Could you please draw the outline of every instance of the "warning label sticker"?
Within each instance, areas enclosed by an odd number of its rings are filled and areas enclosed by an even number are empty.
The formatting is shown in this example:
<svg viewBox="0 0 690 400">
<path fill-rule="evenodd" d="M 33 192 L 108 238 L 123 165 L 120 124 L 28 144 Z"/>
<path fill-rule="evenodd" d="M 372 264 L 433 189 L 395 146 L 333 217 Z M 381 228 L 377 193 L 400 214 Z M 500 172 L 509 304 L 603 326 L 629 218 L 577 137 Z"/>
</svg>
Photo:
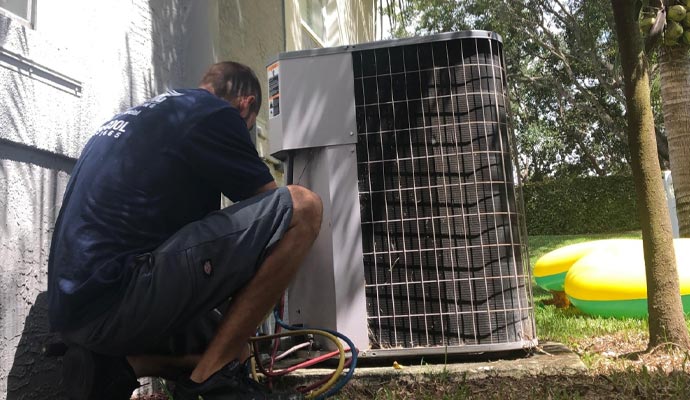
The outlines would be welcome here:
<svg viewBox="0 0 690 400">
<path fill-rule="evenodd" d="M 280 99 L 279 76 L 279 63 L 277 62 L 267 68 L 268 81 L 269 103 L 269 119 L 278 116 L 280 113 Z"/>
</svg>

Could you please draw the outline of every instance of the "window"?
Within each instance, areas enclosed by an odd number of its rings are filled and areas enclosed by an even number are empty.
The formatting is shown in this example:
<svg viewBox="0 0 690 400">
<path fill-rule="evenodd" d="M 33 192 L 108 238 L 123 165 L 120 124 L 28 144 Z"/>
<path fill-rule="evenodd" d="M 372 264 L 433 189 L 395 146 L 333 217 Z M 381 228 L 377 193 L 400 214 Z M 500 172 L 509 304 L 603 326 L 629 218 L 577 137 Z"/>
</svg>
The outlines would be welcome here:
<svg viewBox="0 0 690 400">
<path fill-rule="evenodd" d="M 2 13 L 13 17 L 17 17 L 25 22 L 29 24 L 33 23 L 34 6 L 35 0 L 0 0 L 0 13 Z"/>
<path fill-rule="evenodd" d="M 323 47 L 326 42 L 326 31 L 325 22 L 326 6 L 327 0 L 300 0 L 300 12 L 302 24 L 305 32 L 312 37 L 318 46 L 312 46 L 315 47 Z"/>
</svg>

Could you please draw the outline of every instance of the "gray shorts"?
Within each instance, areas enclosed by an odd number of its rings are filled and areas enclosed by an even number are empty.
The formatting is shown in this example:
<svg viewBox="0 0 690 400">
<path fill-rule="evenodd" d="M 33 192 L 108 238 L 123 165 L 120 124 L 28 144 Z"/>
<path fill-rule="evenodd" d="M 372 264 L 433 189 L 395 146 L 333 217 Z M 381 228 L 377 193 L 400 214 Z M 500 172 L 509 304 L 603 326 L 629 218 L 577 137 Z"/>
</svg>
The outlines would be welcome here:
<svg viewBox="0 0 690 400">
<path fill-rule="evenodd" d="M 95 352 L 117 356 L 143 354 L 162 354 L 177 355 L 202 353 L 211 339 L 222 316 L 222 309 L 232 296 L 252 278 L 270 250 L 282 237 L 290 224 L 292 213 L 292 199 L 289 191 L 283 187 L 249 199 L 212 213 L 201 220 L 188 224 L 151 253 L 141 254 L 133 267 L 135 269 L 120 301 L 98 318 L 75 330 L 62 333 L 66 341 L 79 344 Z"/>
</svg>

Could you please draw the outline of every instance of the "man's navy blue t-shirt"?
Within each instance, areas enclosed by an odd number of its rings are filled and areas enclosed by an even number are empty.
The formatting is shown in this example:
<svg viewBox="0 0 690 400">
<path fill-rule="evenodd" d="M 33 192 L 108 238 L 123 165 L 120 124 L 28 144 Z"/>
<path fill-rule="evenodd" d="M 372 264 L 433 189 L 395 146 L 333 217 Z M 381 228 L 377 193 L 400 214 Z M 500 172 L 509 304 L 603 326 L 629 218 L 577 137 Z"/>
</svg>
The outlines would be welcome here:
<svg viewBox="0 0 690 400">
<path fill-rule="evenodd" d="M 99 128 L 86 145 L 72 173 L 54 231 L 49 262 L 49 315 L 52 328 L 57 331 L 74 328 L 110 307 L 128 280 L 128 270 L 134 256 L 153 250 L 186 224 L 198 220 L 220 207 L 220 192 L 234 201 L 244 200 L 256 193 L 259 188 L 273 180 L 268 169 L 258 156 L 245 124 L 238 111 L 227 102 L 202 89 L 171 91 L 116 116 Z"/>
</svg>

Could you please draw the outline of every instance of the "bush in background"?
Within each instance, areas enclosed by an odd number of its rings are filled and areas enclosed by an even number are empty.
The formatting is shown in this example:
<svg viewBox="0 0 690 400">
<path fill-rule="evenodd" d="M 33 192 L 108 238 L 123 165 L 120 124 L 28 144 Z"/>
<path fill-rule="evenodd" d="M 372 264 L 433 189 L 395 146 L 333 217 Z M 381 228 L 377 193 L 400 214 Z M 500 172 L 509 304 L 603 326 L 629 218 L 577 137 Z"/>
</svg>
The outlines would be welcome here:
<svg viewBox="0 0 690 400">
<path fill-rule="evenodd" d="M 618 232 L 640 230 L 640 224 L 637 216 L 634 183 L 630 176 L 605 176 L 567 179 L 530 183 L 526 183 L 523 188 L 528 233 L 532 235 L 550 235 Z"/>
</svg>

